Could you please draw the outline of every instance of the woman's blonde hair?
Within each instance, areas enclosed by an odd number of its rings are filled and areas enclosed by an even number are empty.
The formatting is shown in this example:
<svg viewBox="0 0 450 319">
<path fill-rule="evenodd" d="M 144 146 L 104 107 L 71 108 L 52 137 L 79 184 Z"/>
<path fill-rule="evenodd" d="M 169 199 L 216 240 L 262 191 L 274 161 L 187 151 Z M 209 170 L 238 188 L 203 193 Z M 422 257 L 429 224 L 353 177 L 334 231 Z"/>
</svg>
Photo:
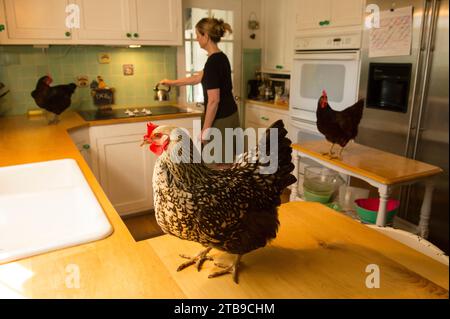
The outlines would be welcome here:
<svg viewBox="0 0 450 319">
<path fill-rule="evenodd" d="M 196 28 L 201 35 L 208 34 L 209 38 L 215 43 L 218 43 L 227 31 L 231 34 L 232 30 L 230 24 L 226 23 L 221 19 L 211 18 L 203 18 L 196 24 Z"/>
</svg>

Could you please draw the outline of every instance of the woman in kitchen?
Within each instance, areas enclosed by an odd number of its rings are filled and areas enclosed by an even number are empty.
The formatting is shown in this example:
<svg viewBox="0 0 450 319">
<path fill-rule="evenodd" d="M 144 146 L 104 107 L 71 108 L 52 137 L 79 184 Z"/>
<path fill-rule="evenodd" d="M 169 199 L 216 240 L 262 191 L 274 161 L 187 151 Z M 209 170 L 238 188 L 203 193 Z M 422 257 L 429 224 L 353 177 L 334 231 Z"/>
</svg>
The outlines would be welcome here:
<svg viewBox="0 0 450 319">
<path fill-rule="evenodd" d="M 212 127 L 219 129 L 222 135 L 222 160 L 225 156 L 225 128 L 230 128 L 234 129 L 240 127 L 238 113 L 238 109 L 232 93 L 231 65 L 227 57 L 218 47 L 218 44 L 226 32 L 232 33 L 231 26 L 221 19 L 211 18 L 203 18 L 196 24 L 196 32 L 197 40 L 201 48 L 207 51 L 208 58 L 203 70 L 197 74 L 191 77 L 174 80 L 163 79 L 160 83 L 165 85 L 174 86 L 195 85 L 201 83 L 203 88 L 205 112 L 202 118 L 202 130 L 199 138 L 200 138 L 203 144 L 207 144 L 207 130 Z M 219 161 L 215 160 L 217 164 L 214 168 L 228 168 L 231 164 L 225 164 L 223 160 Z M 233 153 L 233 159 L 235 154 L 235 147 Z"/>
</svg>

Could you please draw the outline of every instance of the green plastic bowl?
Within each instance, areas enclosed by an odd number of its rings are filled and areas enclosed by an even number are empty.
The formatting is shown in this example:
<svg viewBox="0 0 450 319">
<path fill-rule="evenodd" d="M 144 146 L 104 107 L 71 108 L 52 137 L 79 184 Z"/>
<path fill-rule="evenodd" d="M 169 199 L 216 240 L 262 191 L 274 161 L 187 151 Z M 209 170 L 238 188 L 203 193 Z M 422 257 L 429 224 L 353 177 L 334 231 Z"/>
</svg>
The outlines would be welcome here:
<svg viewBox="0 0 450 319">
<path fill-rule="evenodd" d="M 356 208 L 357 213 L 362 221 L 366 223 L 375 224 L 376 222 L 380 201 L 379 198 L 371 198 L 369 199 L 359 199 L 355 200 Z M 388 224 L 392 223 L 393 219 L 397 212 L 400 204 L 398 200 L 389 199 L 387 203 L 387 212 L 386 223 Z"/>
<path fill-rule="evenodd" d="M 311 191 L 306 188 L 304 188 L 304 197 L 306 201 L 313 202 L 317 202 L 325 204 L 329 202 L 331 197 L 334 194 L 332 193 L 319 193 Z"/>
</svg>

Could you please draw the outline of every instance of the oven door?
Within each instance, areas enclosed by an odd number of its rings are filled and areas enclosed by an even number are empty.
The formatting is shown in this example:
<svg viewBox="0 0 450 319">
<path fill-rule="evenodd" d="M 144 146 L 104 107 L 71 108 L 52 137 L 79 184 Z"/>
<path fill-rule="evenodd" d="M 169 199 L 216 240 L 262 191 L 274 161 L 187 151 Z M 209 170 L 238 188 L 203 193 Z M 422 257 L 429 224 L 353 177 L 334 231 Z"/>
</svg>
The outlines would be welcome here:
<svg viewBox="0 0 450 319">
<path fill-rule="evenodd" d="M 358 97 L 358 93 L 360 70 L 360 54 L 359 50 L 348 50 L 344 51 L 314 51 L 295 53 L 291 78 L 290 95 L 290 110 L 291 116 L 296 117 L 310 121 L 316 122 L 316 113 L 317 104 L 323 90 L 326 90 L 330 106 L 335 110 L 340 111 L 350 106 L 356 102 Z"/>
</svg>

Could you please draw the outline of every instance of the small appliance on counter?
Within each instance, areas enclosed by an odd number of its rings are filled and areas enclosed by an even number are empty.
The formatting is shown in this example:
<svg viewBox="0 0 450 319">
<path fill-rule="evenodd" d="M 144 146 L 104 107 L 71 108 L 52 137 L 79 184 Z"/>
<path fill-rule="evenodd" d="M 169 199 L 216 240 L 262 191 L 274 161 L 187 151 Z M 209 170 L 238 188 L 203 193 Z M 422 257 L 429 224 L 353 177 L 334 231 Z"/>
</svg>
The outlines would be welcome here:
<svg viewBox="0 0 450 319">
<path fill-rule="evenodd" d="M 290 79 L 290 75 L 285 75 L 263 74 L 262 79 L 260 75 L 258 74 L 256 79 L 252 79 L 248 81 L 247 90 L 248 98 L 257 100 L 266 101 L 274 101 L 275 103 L 286 104 L 288 103 L 289 93 Z"/>
<path fill-rule="evenodd" d="M 248 80 L 247 87 L 247 95 L 248 99 L 257 99 L 259 96 L 259 90 L 260 82 L 262 81 L 255 79 L 250 79 L 252 80 Z"/>
<path fill-rule="evenodd" d="M 97 81 L 93 80 L 90 86 L 91 90 L 91 94 L 93 98 L 93 102 L 95 106 L 96 106 L 101 110 L 111 110 L 114 103 L 114 95 L 115 89 L 108 87 L 101 76 L 97 76 Z"/>
<path fill-rule="evenodd" d="M 171 87 L 167 85 L 168 89 L 164 89 L 160 88 L 161 84 L 159 82 L 155 87 L 153 91 L 155 92 L 154 96 L 154 100 L 157 101 L 162 102 L 171 100 L 170 99 L 170 94 Z"/>
</svg>

